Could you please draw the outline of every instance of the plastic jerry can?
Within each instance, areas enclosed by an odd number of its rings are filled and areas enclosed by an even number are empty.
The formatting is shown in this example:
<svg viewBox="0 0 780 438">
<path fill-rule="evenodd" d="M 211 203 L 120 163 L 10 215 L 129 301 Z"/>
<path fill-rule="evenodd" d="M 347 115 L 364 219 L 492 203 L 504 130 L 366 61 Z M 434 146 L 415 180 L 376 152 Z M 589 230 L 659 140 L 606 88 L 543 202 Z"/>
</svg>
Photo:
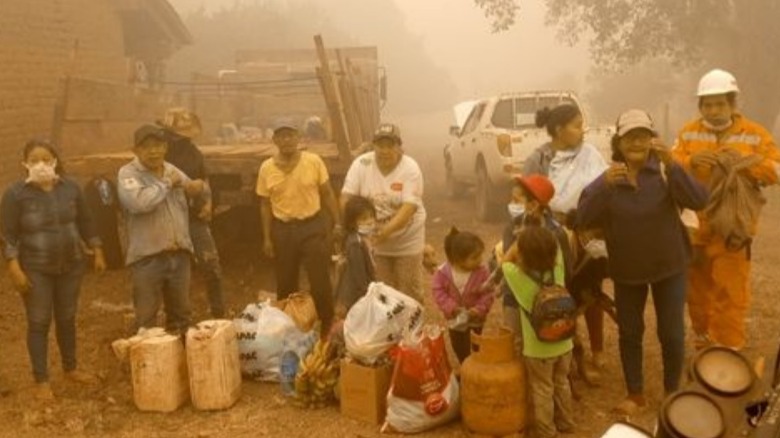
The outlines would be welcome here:
<svg viewBox="0 0 780 438">
<path fill-rule="evenodd" d="M 241 396 L 241 374 L 237 336 L 232 322 L 228 320 L 208 320 L 198 324 L 187 332 L 186 351 L 189 374 L 189 383 L 192 403 L 195 408 L 201 410 L 215 410 L 226 409 L 232 406 Z"/>
<path fill-rule="evenodd" d="M 129 351 L 133 388 L 134 401 L 138 409 L 144 411 L 173 412 L 189 400 L 189 386 L 184 347 L 180 337 L 165 334 L 160 336 L 149 337 L 131 346 Z"/>
</svg>

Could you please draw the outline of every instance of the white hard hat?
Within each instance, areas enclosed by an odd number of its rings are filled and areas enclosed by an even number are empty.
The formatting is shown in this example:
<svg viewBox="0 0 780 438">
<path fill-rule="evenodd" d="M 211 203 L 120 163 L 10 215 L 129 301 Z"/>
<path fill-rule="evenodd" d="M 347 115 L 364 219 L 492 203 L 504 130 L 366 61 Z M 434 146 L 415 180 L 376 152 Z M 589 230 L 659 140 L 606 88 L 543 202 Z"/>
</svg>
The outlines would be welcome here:
<svg viewBox="0 0 780 438">
<path fill-rule="evenodd" d="M 699 81 L 697 96 L 701 97 L 704 96 L 718 95 L 730 93 L 738 93 L 739 89 L 736 78 L 729 72 L 719 69 L 714 69 L 705 74 Z"/>
</svg>

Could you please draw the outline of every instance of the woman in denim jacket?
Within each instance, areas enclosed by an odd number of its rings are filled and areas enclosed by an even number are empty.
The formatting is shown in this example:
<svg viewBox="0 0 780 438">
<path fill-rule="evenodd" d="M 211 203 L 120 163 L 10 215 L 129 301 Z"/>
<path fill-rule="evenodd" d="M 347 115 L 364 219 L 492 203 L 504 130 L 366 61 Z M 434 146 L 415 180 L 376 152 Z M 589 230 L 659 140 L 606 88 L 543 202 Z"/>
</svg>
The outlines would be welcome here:
<svg viewBox="0 0 780 438">
<path fill-rule="evenodd" d="M 79 292 L 87 257 L 84 242 L 90 247 L 94 255 L 94 269 L 100 273 L 106 268 L 100 242 L 80 188 L 75 181 L 65 177 L 56 149 L 47 141 L 33 140 L 25 145 L 22 164 L 27 170 L 27 177 L 11 185 L 4 194 L 0 206 L 1 232 L 4 246 L 3 251 L 8 264 L 9 274 L 25 305 L 27 317 L 27 345 L 36 383 L 35 394 L 40 399 L 53 399 L 48 372 L 48 332 L 54 315 L 57 341 L 66 378 L 81 383 L 93 383 L 94 377 L 77 369 L 76 354 L 76 315 Z"/>
</svg>

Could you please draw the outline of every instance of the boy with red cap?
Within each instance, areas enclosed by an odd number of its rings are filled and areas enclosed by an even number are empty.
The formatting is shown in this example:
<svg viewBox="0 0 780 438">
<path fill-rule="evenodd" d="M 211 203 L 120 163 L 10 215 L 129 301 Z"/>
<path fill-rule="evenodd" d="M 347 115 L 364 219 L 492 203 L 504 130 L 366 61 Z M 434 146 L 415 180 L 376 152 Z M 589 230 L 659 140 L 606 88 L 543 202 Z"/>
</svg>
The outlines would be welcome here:
<svg viewBox="0 0 780 438">
<path fill-rule="evenodd" d="M 513 244 L 519 232 L 527 221 L 535 219 L 555 235 L 564 257 L 564 272 L 569 272 L 568 265 L 570 248 L 568 237 L 562 225 L 556 222 L 548 205 L 556 193 L 552 183 L 546 176 L 535 174 L 526 176 L 515 175 L 508 210 L 511 220 L 503 232 L 502 241 L 497 244 L 494 251 L 496 265 L 500 266 L 504 262 L 516 258 L 516 248 Z M 520 314 L 518 304 L 511 290 L 505 283 L 502 287 L 503 303 L 503 312 L 505 325 L 515 333 L 515 350 L 520 355 L 522 351 L 522 340 L 520 322 Z"/>
</svg>

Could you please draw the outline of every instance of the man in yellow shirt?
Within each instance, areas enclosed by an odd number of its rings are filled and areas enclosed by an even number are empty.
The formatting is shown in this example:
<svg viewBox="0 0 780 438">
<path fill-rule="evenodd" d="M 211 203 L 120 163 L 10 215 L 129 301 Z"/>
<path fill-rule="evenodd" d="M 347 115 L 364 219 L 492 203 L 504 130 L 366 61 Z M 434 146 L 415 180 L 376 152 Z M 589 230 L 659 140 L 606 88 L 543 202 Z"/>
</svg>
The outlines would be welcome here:
<svg viewBox="0 0 780 438">
<path fill-rule="evenodd" d="M 686 125 L 680 133 L 672 156 L 708 187 L 712 181 L 713 170 L 720 166 L 723 154 L 737 154 L 742 157 L 755 156 L 757 163 L 742 171 L 754 190 L 777 183 L 780 154 L 771 136 L 765 128 L 738 113 L 736 103 L 739 90 L 736 79 L 728 72 L 717 69 L 709 72 L 701 78 L 698 89 L 700 117 Z M 688 305 L 693 328 L 697 335 L 696 346 L 702 348 L 711 342 L 741 350 L 746 344 L 745 322 L 750 300 L 750 240 L 736 244 L 713 229 L 708 217 L 700 212 L 699 217 L 700 224 L 692 239 L 696 254 L 689 272 Z M 755 234 L 757 224 L 753 223 L 751 229 L 747 231 L 751 236 Z"/>
<path fill-rule="evenodd" d="M 279 151 L 275 156 L 263 162 L 259 171 L 256 189 L 260 202 L 264 255 L 275 260 L 278 299 L 285 299 L 292 293 L 298 291 L 298 278 L 301 264 L 306 268 L 311 291 L 322 326 L 322 333 L 327 333 L 333 318 L 332 288 L 329 272 L 331 251 L 329 245 L 329 226 L 340 228 L 339 208 L 330 183 L 327 169 L 321 158 L 315 154 L 299 150 L 300 133 L 294 122 L 287 120 L 280 120 L 275 124 L 273 140 Z M 330 223 L 322 213 L 323 206 L 330 212 Z"/>
</svg>

